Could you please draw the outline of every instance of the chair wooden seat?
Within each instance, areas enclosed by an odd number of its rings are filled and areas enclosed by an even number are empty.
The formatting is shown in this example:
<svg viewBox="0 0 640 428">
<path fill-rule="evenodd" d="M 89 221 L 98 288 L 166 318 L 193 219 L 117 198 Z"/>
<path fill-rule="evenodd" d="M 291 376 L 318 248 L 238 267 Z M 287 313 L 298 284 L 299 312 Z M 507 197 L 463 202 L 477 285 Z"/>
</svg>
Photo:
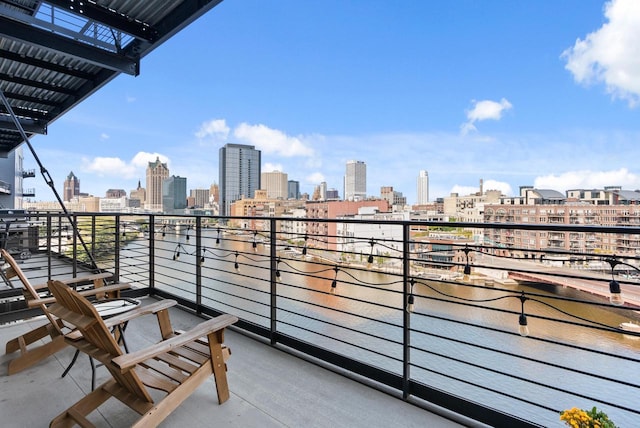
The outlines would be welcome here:
<svg viewBox="0 0 640 428">
<path fill-rule="evenodd" d="M 50 281 L 49 286 L 57 301 L 49 307 L 50 312 L 82 333 L 66 341 L 102 363 L 109 371 L 112 377 L 51 421 L 50 427 L 67 427 L 75 425 L 92 427 L 87 416 L 112 397 L 117 399 L 141 415 L 133 427 L 156 426 L 163 420 L 213 373 L 215 381 L 219 405 L 229 398 L 225 361 L 231 353 L 223 344 L 225 328 L 237 321 L 237 317 L 226 314 L 203 322 L 185 332 L 175 332 L 171 325 L 168 308 L 174 301 L 159 302 L 163 307 L 147 309 L 147 313 L 155 313 L 162 339 L 159 343 L 131 353 L 124 353 L 109 330 L 110 320 L 103 320 L 89 301 L 60 281 Z M 158 403 L 154 402 L 147 388 L 152 388 L 166 393 Z M 110 323 L 118 322 L 135 314 L 126 313 Z"/>
<path fill-rule="evenodd" d="M 47 319 L 46 323 L 7 342 L 5 348 L 5 353 L 9 354 L 20 351 L 20 355 L 11 360 L 8 365 L 8 375 L 14 374 L 31 366 L 56 353 L 67 346 L 65 342 L 60 320 L 49 313 L 47 306 L 55 301 L 54 297 L 41 297 L 40 292 L 46 291 L 46 284 L 33 286 L 15 260 L 8 251 L 0 248 L 0 254 L 9 266 L 5 274 L 8 279 L 17 277 L 22 285 L 22 290 L 28 306 L 40 308 Z M 84 295 L 99 298 L 119 298 L 121 290 L 130 288 L 129 284 L 124 283 L 105 285 L 105 280 L 111 277 L 111 273 L 100 273 L 64 280 L 66 284 L 92 283 L 94 287 L 80 291 Z"/>
</svg>

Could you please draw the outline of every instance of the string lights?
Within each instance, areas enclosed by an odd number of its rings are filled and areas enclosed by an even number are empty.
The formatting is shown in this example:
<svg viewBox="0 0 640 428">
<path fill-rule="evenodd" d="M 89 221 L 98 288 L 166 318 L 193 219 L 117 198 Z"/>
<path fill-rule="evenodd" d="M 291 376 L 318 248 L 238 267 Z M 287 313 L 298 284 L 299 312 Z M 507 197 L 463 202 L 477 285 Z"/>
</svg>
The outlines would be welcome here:
<svg viewBox="0 0 640 428">
<path fill-rule="evenodd" d="M 613 257 L 607 259 L 604 261 L 608 262 L 611 268 L 611 280 L 609 283 L 610 299 L 610 303 L 614 305 L 619 306 L 624 304 L 624 300 L 622 296 L 621 291 L 620 284 L 615 280 L 614 275 L 615 274 L 614 270 L 616 266 L 623 263 Z"/>
<path fill-rule="evenodd" d="M 335 271 L 335 275 L 334 278 L 331 283 L 331 293 L 334 294 L 335 294 L 337 286 L 337 278 L 339 270 L 338 266 L 336 266 L 332 269 Z"/>
<path fill-rule="evenodd" d="M 415 297 L 413 293 L 415 283 L 415 279 L 411 278 L 410 283 L 410 292 L 407 301 L 407 311 L 411 313 L 414 312 Z"/>
<path fill-rule="evenodd" d="M 463 275 L 463 279 L 464 283 L 469 281 L 469 277 L 471 273 L 471 267 L 469 263 L 469 252 L 473 250 L 467 246 L 469 245 L 465 245 L 465 247 L 463 250 L 466 259 L 466 263 L 464 267 Z"/>
<path fill-rule="evenodd" d="M 524 305 L 526 300 L 528 300 L 523 290 L 520 296 L 521 306 L 521 312 L 519 316 L 519 334 L 524 337 L 529 336 L 529 329 L 527 324 L 527 318 L 524 311 Z"/>
</svg>

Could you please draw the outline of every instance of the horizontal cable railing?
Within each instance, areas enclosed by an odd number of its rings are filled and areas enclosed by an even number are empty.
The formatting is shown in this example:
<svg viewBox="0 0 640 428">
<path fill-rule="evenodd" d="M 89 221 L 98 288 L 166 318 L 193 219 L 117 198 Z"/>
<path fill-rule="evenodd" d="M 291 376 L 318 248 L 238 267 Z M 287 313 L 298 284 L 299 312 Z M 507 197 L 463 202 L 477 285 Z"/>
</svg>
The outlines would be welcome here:
<svg viewBox="0 0 640 428">
<path fill-rule="evenodd" d="M 633 425 L 640 417 L 634 398 L 639 395 L 640 303 L 640 258 L 633 250 L 619 253 L 586 250 L 583 240 L 621 241 L 624 249 L 640 238 L 640 229 L 596 226 L 485 224 L 304 219 L 300 218 L 232 218 L 115 214 L 76 214 L 71 217 L 42 213 L 29 216 L 30 235 L 11 249 L 36 283 L 63 273 L 76 276 L 85 271 L 105 270 L 139 290 L 173 299 L 202 314 L 232 313 L 240 318 L 239 327 L 264 337 L 273 344 L 296 350 L 395 389 L 406 400 L 425 400 L 494 426 L 547 426 L 559 423 L 559 411 L 573 407 L 604 409 L 619 426 Z M 520 248 L 493 238 L 527 233 L 547 234 L 551 248 Z M 566 247 L 578 247 L 582 250 L 570 251 L 554 244 L 566 234 Z M 2 293 L 12 294 L 10 282 Z"/>
</svg>

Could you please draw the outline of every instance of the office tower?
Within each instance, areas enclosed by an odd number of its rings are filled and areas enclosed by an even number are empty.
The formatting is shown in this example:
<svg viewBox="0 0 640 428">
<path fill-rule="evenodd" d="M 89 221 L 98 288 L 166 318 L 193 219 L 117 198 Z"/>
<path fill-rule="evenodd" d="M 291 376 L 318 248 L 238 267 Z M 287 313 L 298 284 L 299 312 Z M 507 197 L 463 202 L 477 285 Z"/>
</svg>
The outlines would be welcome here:
<svg viewBox="0 0 640 428">
<path fill-rule="evenodd" d="M 271 172 L 265 172 L 261 173 L 261 189 L 267 191 L 267 198 L 272 199 L 279 199 L 286 200 L 288 195 L 288 175 L 279 171 L 275 171 Z"/>
<path fill-rule="evenodd" d="M 142 189 L 140 180 L 139 179 L 138 184 L 136 189 L 130 191 L 130 200 L 136 199 L 135 200 L 139 201 L 139 205 L 136 206 L 141 207 L 143 207 L 145 203 L 146 197 L 146 193 L 145 188 L 143 188 Z"/>
<path fill-rule="evenodd" d="M 321 182 L 320 187 L 320 196 L 321 200 L 327 200 L 327 183 L 325 182 Z"/>
<path fill-rule="evenodd" d="M 296 199 L 294 200 L 300 199 L 300 186 L 299 181 L 289 180 L 288 183 L 288 199 Z"/>
<path fill-rule="evenodd" d="M 193 199 L 193 206 L 198 208 L 202 208 L 209 204 L 210 189 L 190 189 L 190 195 Z"/>
<path fill-rule="evenodd" d="M 169 177 L 169 170 L 166 163 L 161 163 L 158 156 L 155 162 L 149 162 L 146 172 L 146 195 L 145 208 L 151 211 L 163 211 L 163 181 Z"/>
<path fill-rule="evenodd" d="M 260 189 L 261 157 L 261 152 L 253 146 L 236 144 L 227 144 L 219 150 L 219 179 L 220 195 L 219 210 L 221 216 L 230 215 L 230 204 L 245 197 L 252 198 L 255 191 Z"/>
<path fill-rule="evenodd" d="M 366 166 L 365 162 L 352 160 L 347 162 L 346 167 L 346 174 L 344 178 L 344 196 L 345 200 L 357 201 L 366 199 Z"/>
<path fill-rule="evenodd" d="M 79 197 L 80 191 L 80 183 L 79 179 L 75 176 L 73 172 L 71 171 L 64 182 L 63 197 L 63 201 L 68 202 L 75 198 Z"/>
<path fill-rule="evenodd" d="M 417 205 L 423 205 L 428 204 L 429 198 L 429 183 L 428 172 L 425 170 L 421 170 L 417 179 Z"/>
<path fill-rule="evenodd" d="M 163 211 L 169 213 L 178 210 L 182 210 L 186 208 L 187 204 L 187 183 L 185 177 L 171 176 L 162 181 L 162 199 Z"/>
</svg>

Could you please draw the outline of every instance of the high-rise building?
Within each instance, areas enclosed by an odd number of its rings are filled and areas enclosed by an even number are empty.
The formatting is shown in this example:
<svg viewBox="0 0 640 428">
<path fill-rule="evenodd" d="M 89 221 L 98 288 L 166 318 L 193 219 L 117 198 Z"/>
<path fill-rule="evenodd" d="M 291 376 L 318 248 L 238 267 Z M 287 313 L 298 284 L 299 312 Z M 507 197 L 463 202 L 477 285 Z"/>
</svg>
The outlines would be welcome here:
<svg viewBox="0 0 640 428">
<path fill-rule="evenodd" d="M 212 204 L 216 204 L 219 202 L 220 198 L 220 194 L 219 187 L 217 183 L 213 183 L 210 187 L 210 197 L 209 202 Z"/>
<path fill-rule="evenodd" d="M 63 201 L 68 202 L 75 198 L 77 198 L 80 194 L 80 180 L 76 177 L 72 171 L 71 171 L 64 182 Z"/>
<path fill-rule="evenodd" d="M 288 199 L 300 199 L 300 185 L 299 181 L 289 180 L 288 183 Z"/>
<path fill-rule="evenodd" d="M 261 152 L 253 146 L 236 144 L 227 144 L 219 150 L 219 178 L 220 196 L 219 209 L 221 217 L 230 215 L 230 204 L 244 197 L 252 198 L 255 191 L 260 189 L 261 162 Z"/>
<path fill-rule="evenodd" d="M 421 170 L 417 179 L 417 205 L 424 205 L 428 204 L 429 198 L 429 183 L 428 172 L 425 170 Z"/>
<path fill-rule="evenodd" d="M 347 162 L 346 167 L 346 173 L 344 177 L 344 198 L 348 201 L 357 201 L 366 199 L 366 164 L 361 161 L 352 160 Z"/>
<path fill-rule="evenodd" d="M 139 201 L 139 204 L 137 204 L 137 207 L 143 207 L 146 199 L 146 193 L 145 188 L 141 187 L 141 183 L 139 179 L 138 184 L 136 189 L 130 191 L 130 200 L 135 200 Z"/>
<path fill-rule="evenodd" d="M 279 199 L 286 200 L 288 196 L 288 175 L 279 171 L 275 171 L 271 172 L 265 172 L 261 173 L 261 189 L 267 191 L 267 198 L 272 199 Z"/>
<path fill-rule="evenodd" d="M 178 210 L 184 210 L 187 205 L 187 181 L 185 177 L 173 176 L 163 179 L 162 190 L 162 199 L 163 211 L 169 213 Z"/>
<path fill-rule="evenodd" d="M 145 208 L 151 211 L 163 211 L 163 181 L 169 177 L 169 170 L 166 163 L 161 163 L 158 156 L 155 162 L 149 162 L 146 172 L 146 195 Z"/>
<path fill-rule="evenodd" d="M 210 203 L 209 202 L 210 190 L 208 189 L 190 189 L 190 197 L 193 198 L 193 206 L 197 208 L 203 208 Z"/>
</svg>

